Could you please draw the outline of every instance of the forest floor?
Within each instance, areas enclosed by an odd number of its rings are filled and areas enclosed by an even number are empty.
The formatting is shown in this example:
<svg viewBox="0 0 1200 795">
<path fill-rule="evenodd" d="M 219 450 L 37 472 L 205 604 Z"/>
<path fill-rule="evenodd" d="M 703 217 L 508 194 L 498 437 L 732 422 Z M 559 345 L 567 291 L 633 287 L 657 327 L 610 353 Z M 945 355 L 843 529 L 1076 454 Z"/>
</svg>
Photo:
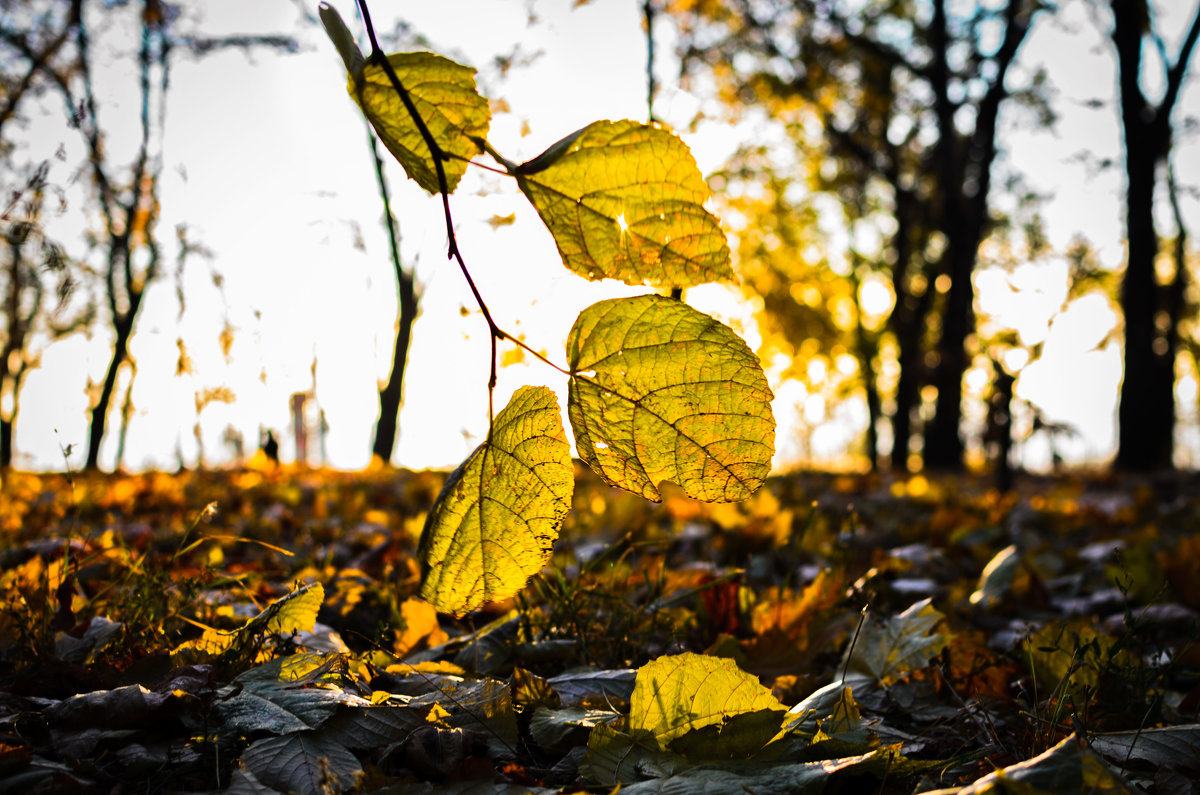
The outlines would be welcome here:
<svg viewBox="0 0 1200 795">
<path fill-rule="evenodd" d="M 1016 494 L 1000 495 L 982 480 L 801 474 L 776 478 L 745 504 L 705 505 L 669 493 L 660 505 L 607 487 L 580 468 L 574 502 L 550 564 L 513 600 L 454 621 L 418 599 L 417 541 L 444 474 L 384 469 L 345 473 L 283 468 L 131 475 L 2 475 L 0 521 L 0 792 L 522 792 L 727 793 L 1200 792 L 1200 478 L 1181 474 L 1138 480 L 1110 477 L 1020 478 Z"/>
</svg>

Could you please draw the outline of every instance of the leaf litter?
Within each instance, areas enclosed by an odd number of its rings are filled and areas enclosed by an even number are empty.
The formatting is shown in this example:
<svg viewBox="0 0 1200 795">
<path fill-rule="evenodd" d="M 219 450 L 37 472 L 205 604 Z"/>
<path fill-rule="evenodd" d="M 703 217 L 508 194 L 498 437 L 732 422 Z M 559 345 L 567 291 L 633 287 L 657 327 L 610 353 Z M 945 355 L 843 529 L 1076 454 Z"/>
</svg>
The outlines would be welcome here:
<svg viewBox="0 0 1200 795">
<path fill-rule="evenodd" d="M 1199 569 L 1200 490 L 1193 475 L 1150 481 L 1029 479 L 1017 495 L 999 495 L 975 480 L 808 475 L 773 478 L 746 502 L 707 506 L 664 481 L 660 505 L 608 486 L 576 464 L 577 486 L 550 559 L 524 590 L 455 619 L 422 601 L 417 546 L 445 474 L 378 469 L 360 473 L 250 468 L 239 471 L 73 477 L 6 473 L 0 497 L 0 599 L 0 791 L 334 792 L 688 792 L 1196 792 L 1200 730 Z"/>
</svg>

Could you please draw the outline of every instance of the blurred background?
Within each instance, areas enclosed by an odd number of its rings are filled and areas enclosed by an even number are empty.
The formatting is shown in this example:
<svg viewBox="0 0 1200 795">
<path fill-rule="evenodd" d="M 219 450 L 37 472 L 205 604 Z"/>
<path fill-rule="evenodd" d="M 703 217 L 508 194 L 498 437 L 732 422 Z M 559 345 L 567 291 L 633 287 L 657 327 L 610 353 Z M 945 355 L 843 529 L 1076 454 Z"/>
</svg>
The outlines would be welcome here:
<svg viewBox="0 0 1200 795">
<path fill-rule="evenodd" d="M 1192 56 L 1200 30 L 1200 0 L 1025 2 L 810 2 L 806 0 L 447 0 L 441 3 L 374 3 L 371 16 L 387 50 L 429 49 L 476 68 L 479 89 L 492 103 L 491 145 L 518 163 L 595 119 L 657 119 L 683 136 L 714 191 L 712 207 L 727 230 L 740 283 L 687 289 L 684 300 L 730 324 L 758 352 L 776 395 L 777 468 L 952 470 L 1010 464 L 1036 471 L 1115 465 L 1131 472 L 1195 466 L 1200 454 L 1196 230 L 1200 225 L 1200 96 Z M 25 469 L 163 469 L 239 464 L 273 434 L 282 460 L 358 470 L 375 455 L 407 468 L 454 467 L 487 433 L 489 332 L 455 264 L 447 260 L 442 205 L 411 182 L 372 137 L 347 92 L 345 68 L 317 22 L 315 5 L 289 1 L 0 0 L 0 227 L 0 464 Z M 511 179 L 472 167 L 452 198 L 456 234 L 466 262 L 499 325 L 561 364 L 564 338 L 579 311 L 596 300 L 645 290 L 584 280 L 563 269 L 550 236 Z M 516 349 L 502 346 L 497 406 L 522 384 L 547 384 L 565 401 L 565 377 Z M 356 36 L 364 30 L 352 2 L 334 3 Z"/>
</svg>

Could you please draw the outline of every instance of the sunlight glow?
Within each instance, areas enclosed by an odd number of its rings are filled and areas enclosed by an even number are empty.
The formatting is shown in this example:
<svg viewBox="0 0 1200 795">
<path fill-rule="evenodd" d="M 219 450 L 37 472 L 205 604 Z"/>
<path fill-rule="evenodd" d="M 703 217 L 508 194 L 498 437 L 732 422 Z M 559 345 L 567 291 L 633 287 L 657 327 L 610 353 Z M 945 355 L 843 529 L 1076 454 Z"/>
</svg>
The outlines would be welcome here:
<svg viewBox="0 0 1200 795">
<path fill-rule="evenodd" d="M 218 465 L 253 455 L 260 430 L 274 430 L 286 461 L 295 454 L 289 396 L 305 394 L 310 462 L 355 469 L 367 465 L 379 390 L 391 363 L 396 295 L 376 184 L 363 143 L 361 116 L 346 94 L 345 70 L 319 29 L 303 29 L 301 54 L 247 60 L 241 52 L 182 62 L 173 74 L 159 228 L 188 227 L 213 258 L 154 283 L 130 345 L 139 366 L 132 393 L 124 465 L 131 468 Z M 540 54 L 536 63 L 502 85 L 507 112 L 497 112 L 489 138 L 504 155 L 520 163 L 594 119 L 644 117 L 644 59 L 613 57 L 645 45 L 636 4 L 556 4 L 543 0 L 478 0 L 488 25 L 462 26 L 462 4 L 412 4 L 413 29 L 483 65 L 513 40 Z M 1112 298 L 1096 293 L 1067 303 L 1067 264 L 1046 258 L 975 273 L 979 315 L 1018 333 L 1018 347 L 981 338 L 1019 379 L 1017 395 L 1081 431 L 1076 459 L 1103 459 L 1114 448 L 1114 410 L 1121 377 L 1120 318 Z M 471 296 L 455 268 L 445 268 L 445 230 L 440 206 L 391 164 L 393 213 L 401 225 L 404 263 L 414 269 L 422 301 L 410 352 L 395 463 L 414 468 L 454 466 L 487 432 L 488 335 Z M 561 363 L 563 338 L 581 308 L 596 301 L 645 289 L 579 279 L 565 272 L 554 244 L 514 184 L 498 189 L 480 169 L 470 169 L 453 201 L 458 241 L 499 325 Z M 1064 109 L 1057 136 L 1022 130 L 1007 141 L 1012 166 L 1054 197 L 1046 201 L 1047 233 L 1058 250 L 1077 232 L 1093 242 L 1102 267 L 1117 268 L 1125 255 L 1115 187 L 1062 158 L 1062 149 L 1102 139 L 1105 158 L 1118 140 L 1115 118 L 1098 127 L 1093 116 Z M 852 429 L 828 443 L 861 448 L 861 427 L 847 422 L 845 396 L 832 394 L 841 377 L 876 375 L 886 409 L 899 372 L 892 336 L 883 333 L 878 363 L 869 367 L 813 337 L 788 340 L 796 355 L 766 352 L 779 429 L 777 464 L 830 455 L 818 442 L 828 430 L 799 429 L 800 421 Z M 112 340 L 106 332 L 56 342 L 24 384 L 16 431 L 18 466 L 37 469 L 79 464 L 87 442 L 88 386 L 102 382 Z M 832 314 L 839 328 L 882 332 L 896 301 L 889 278 L 862 272 L 857 307 L 848 288 L 836 302 L 817 285 L 800 280 L 783 287 L 802 308 Z M 206 26 L 220 32 L 274 32 L 295 24 L 293 3 L 201 0 Z M 731 325 L 757 352 L 764 338 L 754 314 L 763 304 L 726 285 L 688 288 L 687 302 Z M 750 129 L 715 121 L 696 126 L 684 136 L 704 174 L 719 170 Z M 502 358 L 497 406 L 521 383 L 542 383 L 558 391 L 564 407 L 567 378 L 514 350 Z M 56 165 L 50 180 L 71 183 L 67 165 L 83 157 L 82 144 L 47 121 L 34 119 L 28 135 Z M 666 84 L 656 106 L 667 124 L 682 131 L 708 101 Z M 875 255 L 896 225 L 885 211 L 870 227 L 848 228 L 857 246 Z M 101 458 L 105 469 L 115 463 L 126 374 L 122 373 Z M 809 243 L 798 252 L 808 266 L 847 270 L 845 253 Z M 763 200 L 763 185 L 752 181 L 718 188 L 729 199 Z M 1177 380 L 1177 400 L 1193 412 L 1199 384 L 1189 372 Z M 1064 52 L 1032 39 L 1023 57 L 1055 65 Z M 720 221 L 733 235 L 757 220 L 726 207 Z M 986 365 L 967 374 L 972 391 L 986 392 L 994 375 Z M 191 371 L 177 374 L 178 338 L 186 342 Z M 1077 70 L 1084 82 L 1069 90 L 1093 92 L 1092 70 Z M 939 233 L 922 255 L 935 259 L 946 246 Z M 74 242 L 80 233 L 63 222 L 51 232 Z M 622 238 L 632 230 L 620 204 L 615 219 Z M 217 344 L 225 319 L 234 337 L 230 349 Z M 547 24 L 529 26 L 526 5 L 546 17 Z M 12 394 L 2 394 L 0 414 L 14 411 Z M 1179 152 L 1181 163 L 1195 162 L 1195 145 Z M 950 280 L 944 275 L 928 288 L 945 292 Z M 911 289 L 924 290 L 924 275 L 915 273 Z M 783 380 L 790 366 L 808 379 Z M 236 402 L 208 399 L 226 389 Z M 120 84 L 105 71 L 99 87 Z M 306 86 L 303 92 L 275 90 L 281 85 Z M 936 398 L 936 388 L 920 393 L 927 404 Z M 62 140 L 66 160 L 51 156 Z"/>
<path fill-rule="evenodd" d="M 965 378 L 967 389 L 970 394 L 977 395 L 982 394 L 990 381 L 990 373 L 982 367 L 972 367 L 967 372 Z"/>
<path fill-rule="evenodd" d="M 860 291 L 860 302 L 863 312 L 871 316 L 880 316 L 890 311 L 893 303 L 892 291 L 882 277 L 872 275 L 863 281 Z"/>
<path fill-rule="evenodd" d="M 826 408 L 824 396 L 817 394 L 811 394 L 805 399 L 803 412 L 805 421 L 811 425 L 818 425 L 824 421 L 826 416 Z"/>
<path fill-rule="evenodd" d="M 1009 373 L 1015 373 L 1025 367 L 1029 360 L 1029 352 L 1023 348 L 1010 348 L 1003 353 L 1002 360 L 1003 365 Z"/>
<path fill-rule="evenodd" d="M 806 372 L 809 382 L 815 385 L 823 383 L 827 376 L 828 369 L 825 360 L 821 358 L 811 358 L 807 364 Z"/>
</svg>

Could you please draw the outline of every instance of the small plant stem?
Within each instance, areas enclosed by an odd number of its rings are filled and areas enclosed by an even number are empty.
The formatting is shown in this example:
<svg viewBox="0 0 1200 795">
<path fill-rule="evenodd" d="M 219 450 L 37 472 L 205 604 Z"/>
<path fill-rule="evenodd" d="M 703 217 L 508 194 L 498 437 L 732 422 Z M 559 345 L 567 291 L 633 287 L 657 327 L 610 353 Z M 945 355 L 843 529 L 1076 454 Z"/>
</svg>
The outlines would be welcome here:
<svg viewBox="0 0 1200 795">
<path fill-rule="evenodd" d="M 845 663 L 841 674 L 840 681 L 844 684 L 846 679 L 855 648 L 865 621 L 869 608 L 869 603 L 862 608 L 860 613 L 860 617 L 850 644 Z"/>
<path fill-rule="evenodd" d="M 507 159 L 495 150 L 486 139 L 480 138 L 471 139 L 487 154 L 503 166 L 507 170 L 503 171 L 485 166 L 481 166 L 497 173 L 503 173 L 509 176 L 514 175 L 518 168 L 518 165 Z"/>
</svg>

